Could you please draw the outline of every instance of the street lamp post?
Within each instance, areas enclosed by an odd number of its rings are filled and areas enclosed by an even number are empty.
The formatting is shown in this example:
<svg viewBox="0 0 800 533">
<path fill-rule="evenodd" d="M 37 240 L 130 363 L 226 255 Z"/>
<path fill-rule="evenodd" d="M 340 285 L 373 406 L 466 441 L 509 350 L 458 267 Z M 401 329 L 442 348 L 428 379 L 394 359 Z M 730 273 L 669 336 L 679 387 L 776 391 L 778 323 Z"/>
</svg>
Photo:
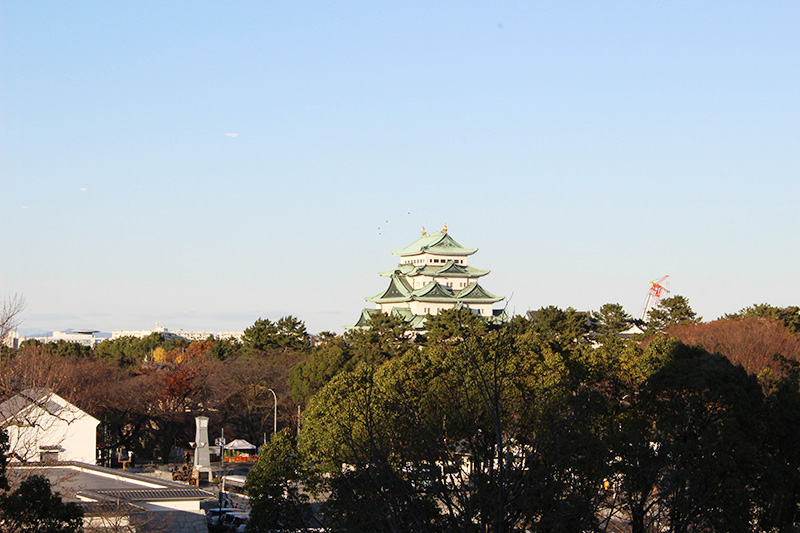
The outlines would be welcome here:
<svg viewBox="0 0 800 533">
<path fill-rule="evenodd" d="M 218 520 L 221 521 L 222 517 L 223 500 L 224 492 L 225 470 L 224 458 L 225 450 L 225 446 L 226 442 L 224 436 L 224 427 L 221 430 L 221 438 L 219 439 L 220 445 L 220 454 L 221 458 L 220 467 L 219 494 L 219 516 Z"/>
<path fill-rule="evenodd" d="M 271 389 L 267 389 L 272 393 L 274 400 L 274 408 L 273 421 L 274 423 L 273 434 L 277 434 L 277 398 L 276 394 L 274 390 L 270 388 Z"/>
</svg>

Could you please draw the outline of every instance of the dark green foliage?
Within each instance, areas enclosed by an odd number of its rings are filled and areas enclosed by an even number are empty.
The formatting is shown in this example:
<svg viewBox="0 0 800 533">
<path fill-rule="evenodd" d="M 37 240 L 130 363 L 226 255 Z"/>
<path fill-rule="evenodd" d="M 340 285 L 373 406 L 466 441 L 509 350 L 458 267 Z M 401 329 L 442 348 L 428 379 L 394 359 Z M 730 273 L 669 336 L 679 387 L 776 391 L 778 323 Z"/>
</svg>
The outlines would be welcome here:
<svg viewBox="0 0 800 533">
<path fill-rule="evenodd" d="M 768 384 L 770 389 L 766 399 L 767 408 L 762 423 L 766 430 L 764 435 L 765 443 L 759 454 L 754 459 L 754 466 L 757 465 L 760 476 L 755 496 L 760 509 L 759 519 L 764 531 L 796 532 L 800 530 L 800 441 L 797 437 L 797 430 L 800 426 L 800 362 L 783 360 L 785 367 L 781 372 L 782 377 Z"/>
<path fill-rule="evenodd" d="M 593 322 L 593 329 L 602 336 L 615 335 L 630 328 L 633 323 L 632 317 L 626 313 L 621 305 L 616 303 L 608 303 L 601 306 L 600 310 L 592 314 Z"/>
<path fill-rule="evenodd" d="M 382 313 L 377 313 L 371 317 L 368 328 L 351 330 L 346 333 L 346 340 L 351 351 L 352 356 L 347 365 L 349 370 L 353 369 L 359 364 L 364 364 L 376 367 L 385 362 L 400 356 L 416 347 L 410 336 L 406 334 L 406 322 L 396 317 Z"/>
<path fill-rule="evenodd" d="M 800 428 L 799 364 L 764 384 L 724 358 L 664 337 L 651 342 L 645 352 L 634 342 L 607 336 L 599 348 L 574 341 L 584 322 L 580 313 L 547 308 L 535 324 L 516 321 L 498 331 L 486 330 L 482 324 L 469 325 L 455 312 L 433 322 L 427 345 L 339 372 L 309 400 L 300 448 L 315 459 L 320 476 L 306 481 L 332 493 L 326 504 L 327 525 L 341 531 L 628 531 L 639 533 L 654 531 L 795 531 L 800 497 L 800 447 L 793 436 Z M 385 327 L 381 336 L 360 339 L 379 353 L 404 342 Z M 697 320 L 683 305 L 671 307 L 675 320 Z"/>
<path fill-rule="evenodd" d="M 144 338 L 139 338 L 128 336 L 105 340 L 98 344 L 94 351 L 96 357 L 114 362 L 122 368 L 129 368 L 136 367 L 146 360 L 152 360 L 152 356 L 156 348 L 162 348 L 167 352 L 177 348 L 187 348 L 191 343 L 185 339 L 179 338 L 167 338 L 161 333 L 155 332 Z"/>
<path fill-rule="evenodd" d="M 630 398 L 622 412 L 614 446 L 618 462 L 618 491 L 624 495 L 622 502 L 631 518 L 634 533 L 666 528 L 670 531 L 750 531 L 756 517 L 755 490 L 759 475 L 757 459 L 761 454 L 762 422 L 764 414 L 764 398 L 757 380 L 731 364 L 723 357 L 685 346 L 674 340 L 659 340 L 644 357 L 654 356 L 657 361 L 654 370 L 637 394 Z"/>
<path fill-rule="evenodd" d="M 485 320 L 478 315 L 473 313 L 468 309 L 448 309 L 441 311 L 433 316 L 428 317 L 425 324 L 426 330 L 426 340 L 431 343 L 449 343 L 458 342 L 469 336 L 480 335 L 486 332 L 489 328 Z"/>
<path fill-rule="evenodd" d="M 542 338 L 552 342 L 557 346 L 564 347 L 581 341 L 584 335 L 591 330 L 591 318 L 588 313 L 577 311 L 571 307 L 564 310 L 554 306 L 548 306 L 535 311 L 530 322 L 530 328 Z"/>
<path fill-rule="evenodd" d="M 211 357 L 220 361 L 225 361 L 237 354 L 241 347 L 241 343 L 235 339 L 213 339 L 206 353 Z"/>
<path fill-rule="evenodd" d="M 17 489 L 0 496 L 0 518 L 2 522 L 3 531 L 9 532 L 54 533 L 70 533 L 83 531 L 83 510 L 75 503 L 64 503 L 58 495 L 53 493 L 48 479 L 38 475 L 32 475 L 22 481 Z"/>
<path fill-rule="evenodd" d="M 397 472 L 384 463 L 383 465 L 368 465 L 335 477 L 331 483 L 330 494 L 325 506 L 326 525 L 336 532 L 394 532 L 417 531 L 434 532 L 447 530 L 443 518 L 430 500 L 419 497 L 413 483 L 404 477 L 402 472 Z"/>
<path fill-rule="evenodd" d="M 89 357 L 93 354 L 90 347 L 75 342 L 71 342 L 60 339 L 54 342 L 43 343 L 34 339 L 30 339 L 21 342 L 18 350 L 23 352 L 30 349 L 38 349 L 50 355 L 62 357 Z"/>
<path fill-rule="evenodd" d="M 296 483 L 300 478 L 301 461 L 289 430 L 285 429 L 271 437 L 269 442 L 261 446 L 257 463 L 248 475 L 245 489 L 250 497 L 251 513 L 247 531 L 289 530 L 301 527 L 310 519 L 306 507 L 307 497 L 300 493 Z"/>
<path fill-rule="evenodd" d="M 22 480 L 18 487 L 10 492 L 7 476 L 7 471 L 9 444 L 8 433 L 4 430 L 0 430 L 0 531 L 5 533 L 22 532 L 45 533 L 75 533 L 83 531 L 83 511 L 76 503 L 63 503 L 60 496 L 52 492 L 49 480 L 43 476 L 33 475 Z"/>
<path fill-rule="evenodd" d="M 288 383 L 292 390 L 291 395 L 295 401 L 303 403 L 327 383 L 346 366 L 352 356 L 351 351 L 344 338 L 333 336 L 325 339 L 314 347 L 306 360 L 296 365 L 290 370 Z"/>
<path fill-rule="evenodd" d="M 253 325 L 244 331 L 243 340 L 243 349 L 250 354 L 255 354 L 278 350 L 290 349 L 295 350 L 309 349 L 310 343 L 310 338 L 306 329 L 304 322 L 292 316 L 281 317 L 277 322 L 259 318 Z"/>
<path fill-rule="evenodd" d="M 661 331 L 671 325 L 682 325 L 698 323 L 702 320 L 690 307 L 688 299 L 681 295 L 677 295 L 672 297 L 662 299 L 658 305 L 648 313 L 647 322 L 647 327 L 654 331 Z"/>
</svg>

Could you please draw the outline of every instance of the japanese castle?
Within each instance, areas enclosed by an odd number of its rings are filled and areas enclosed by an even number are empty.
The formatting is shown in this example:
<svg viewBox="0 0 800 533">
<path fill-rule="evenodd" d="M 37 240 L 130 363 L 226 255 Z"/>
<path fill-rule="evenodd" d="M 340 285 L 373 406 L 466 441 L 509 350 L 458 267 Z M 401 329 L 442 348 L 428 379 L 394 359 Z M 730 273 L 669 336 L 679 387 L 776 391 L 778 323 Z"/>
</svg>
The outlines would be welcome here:
<svg viewBox="0 0 800 533">
<path fill-rule="evenodd" d="M 468 266 L 468 257 L 476 252 L 478 248 L 467 248 L 456 242 L 448 233 L 446 224 L 440 233 L 427 233 L 423 227 L 422 234 L 416 241 L 404 248 L 392 251 L 393 255 L 400 257 L 400 264 L 392 270 L 380 272 L 381 276 L 389 278 L 388 287 L 376 296 L 365 298 L 378 306 L 374 309 L 364 309 L 358 322 L 351 327 L 367 327 L 371 316 L 377 313 L 382 312 L 400 317 L 414 330 L 424 329 L 425 316 L 437 314 L 441 309 L 466 308 L 488 320 L 501 322 L 507 319 L 503 309 L 494 309 L 492 304 L 502 301 L 504 297 L 495 295 L 482 288 L 478 280 L 491 271 Z"/>
</svg>

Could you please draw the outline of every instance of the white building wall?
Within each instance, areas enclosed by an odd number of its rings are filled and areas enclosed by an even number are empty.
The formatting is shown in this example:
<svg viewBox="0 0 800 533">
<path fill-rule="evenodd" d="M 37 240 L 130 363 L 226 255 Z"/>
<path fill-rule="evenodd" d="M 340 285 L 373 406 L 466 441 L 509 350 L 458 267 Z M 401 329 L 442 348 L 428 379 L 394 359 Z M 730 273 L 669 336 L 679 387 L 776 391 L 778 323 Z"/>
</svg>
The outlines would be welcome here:
<svg viewBox="0 0 800 533">
<path fill-rule="evenodd" d="M 410 308 L 415 315 L 424 315 L 428 314 L 435 315 L 440 311 L 444 309 L 450 309 L 454 307 L 454 305 L 449 303 L 436 303 L 426 302 L 414 301 L 410 303 Z"/>
<path fill-rule="evenodd" d="M 30 405 L 10 419 L 5 420 L 9 437 L 10 453 L 12 459 L 28 462 L 40 460 L 43 451 L 58 452 L 57 459 L 61 461 L 78 461 L 92 464 L 96 463 L 96 432 L 99 421 L 56 395 L 52 395 L 51 399 Z M 57 411 L 50 407 L 50 402 L 60 404 L 63 408 Z"/>
<path fill-rule="evenodd" d="M 428 314 L 435 315 L 443 309 L 450 309 L 454 307 L 454 304 L 448 303 L 425 302 L 417 301 L 410 302 L 388 303 L 378 304 L 378 309 L 385 313 L 391 313 L 393 308 L 409 308 L 414 315 L 424 315 Z M 477 304 L 465 305 L 465 307 L 473 310 L 478 314 L 485 317 L 491 317 L 493 314 L 493 305 L 490 303 L 486 304 Z"/>
<path fill-rule="evenodd" d="M 430 253 L 424 253 L 419 255 L 403 257 L 401 260 L 401 264 L 411 264 L 420 266 L 428 264 L 442 266 L 449 260 L 453 260 L 457 265 L 468 266 L 468 256 L 455 256 L 428 254 Z"/>
<path fill-rule="evenodd" d="M 388 303 L 378 304 L 378 309 L 385 313 L 391 313 L 392 309 L 397 308 L 409 308 L 408 303 L 404 302 L 398 303 Z"/>
<path fill-rule="evenodd" d="M 471 278 L 438 276 L 435 278 L 432 276 L 416 276 L 407 278 L 410 280 L 414 289 L 422 288 L 431 282 L 435 280 L 441 285 L 447 287 L 456 292 L 465 288 L 472 280 Z"/>
</svg>

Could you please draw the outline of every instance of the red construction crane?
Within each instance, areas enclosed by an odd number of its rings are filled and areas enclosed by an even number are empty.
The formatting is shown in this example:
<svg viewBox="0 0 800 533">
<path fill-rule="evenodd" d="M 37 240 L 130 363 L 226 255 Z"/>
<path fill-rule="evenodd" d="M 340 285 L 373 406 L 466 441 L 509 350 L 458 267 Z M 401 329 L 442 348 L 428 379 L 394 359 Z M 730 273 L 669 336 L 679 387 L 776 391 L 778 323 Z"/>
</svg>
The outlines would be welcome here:
<svg viewBox="0 0 800 533">
<path fill-rule="evenodd" d="M 664 293 L 669 293 L 669 275 L 666 275 L 655 281 L 650 281 L 651 286 L 650 287 L 642 310 L 641 317 L 643 321 L 647 320 L 647 316 L 651 309 L 657 306 L 662 298 Z"/>
</svg>

